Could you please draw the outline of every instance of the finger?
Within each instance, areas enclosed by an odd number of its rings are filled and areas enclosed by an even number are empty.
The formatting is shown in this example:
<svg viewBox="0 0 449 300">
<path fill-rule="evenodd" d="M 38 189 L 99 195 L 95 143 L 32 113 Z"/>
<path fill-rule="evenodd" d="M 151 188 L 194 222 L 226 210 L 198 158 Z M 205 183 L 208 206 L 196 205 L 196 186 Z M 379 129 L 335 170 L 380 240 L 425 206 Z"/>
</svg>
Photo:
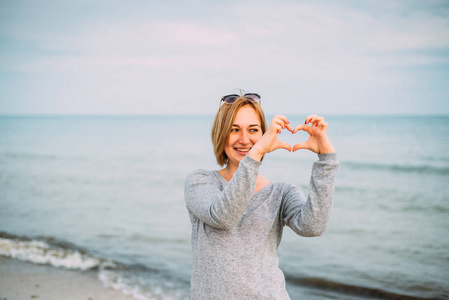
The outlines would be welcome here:
<svg viewBox="0 0 449 300">
<path fill-rule="evenodd" d="M 314 126 L 319 127 L 320 127 L 324 129 L 326 129 L 328 125 L 328 123 L 324 121 L 321 121 L 319 122 Z"/>
<path fill-rule="evenodd" d="M 305 124 L 311 123 L 315 123 L 315 122 L 324 120 L 324 118 L 319 116 L 315 114 L 311 115 L 309 115 L 306 119 Z"/>
<path fill-rule="evenodd" d="M 277 129 L 279 133 L 280 133 L 283 128 L 283 125 L 282 127 L 283 124 L 276 124 L 275 126 Z"/>
<path fill-rule="evenodd" d="M 297 143 L 299 144 L 295 144 L 293 147 L 293 150 L 292 151 L 294 152 L 300 149 L 307 149 L 307 147 L 306 143 Z"/>
<path fill-rule="evenodd" d="M 272 120 L 272 124 L 273 122 L 282 126 L 282 130 L 283 129 L 287 128 L 290 132 L 291 131 L 291 127 L 288 120 L 285 116 L 280 115 L 276 115 Z"/>
<path fill-rule="evenodd" d="M 289 122 L 287 118 L 288 117 L 286 117 L 282 115 L 276 115 L 272 118 L 275 119 L 280 119 L 284 121 L 284 123 L 288 124 Z"/>
<path fill-rule="evenodd" d="M 301 125 L 299 125 L 294 128 L 292 132 L 292 134 L 296 133 L 297 131 L 302 130 L 308 132 L 310 128 L 310 126 L 303 124 Z"/>
<path fill-rule="evenodd" d="M 317 116 L 316 114 L 312 114 L 312 115 L 307 116 L 304 124 L 306 124 L 310 123 L 313 118 L 317 117 Z"/>
<path fill-rule="evenodd" d="M 290 144 L 283 142 L 279 142 L 277 149 L 285 149 L 289 151 L 290 153 L 292 150 L 292 148 Z"/>
<path fill-rule="evenodd" d="M 324 118 L 322 117 L 317 116 L 313 117 L 310 121 L 311 123 L 316 124 L 316 123 L 324 120 Z"/>
<path fill-rule="evenodd" d="M 273 124 L 269 127 L 273 129 L 270 130 L 274 130 L 271 132 L 276 132 L 276 134 L 280 134 L 282 129 L 283 129 L 281 125 L 275 123 Z"/>
</svg>

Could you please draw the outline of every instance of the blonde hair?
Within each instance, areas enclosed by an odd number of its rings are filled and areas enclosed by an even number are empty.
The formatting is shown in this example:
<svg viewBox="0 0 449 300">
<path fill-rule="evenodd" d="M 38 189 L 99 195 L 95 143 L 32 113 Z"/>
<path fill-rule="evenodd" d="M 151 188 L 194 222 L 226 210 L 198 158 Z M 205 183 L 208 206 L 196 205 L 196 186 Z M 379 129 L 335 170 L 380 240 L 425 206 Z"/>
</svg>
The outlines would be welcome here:
<svg viewBox="0 0 449 300">
<path fill-rule="evenodd" d="M 218 164 L 221 166 L 227 165 L 228 161 L 228 158 L 224 150 L 229 138 L 234 120 L 239 109 L 247 105 L 251 106 L 257 113 L 261 123 L 262 133 L 265 133 L 267 129 L 267 125 L 264 113 L 260 105 L 242 96 L 237 98 L 233 104 L 223 104 L 219 109 L 215 117 L 212 127 L 211 136 L 214 152 Z"/>
</svg>

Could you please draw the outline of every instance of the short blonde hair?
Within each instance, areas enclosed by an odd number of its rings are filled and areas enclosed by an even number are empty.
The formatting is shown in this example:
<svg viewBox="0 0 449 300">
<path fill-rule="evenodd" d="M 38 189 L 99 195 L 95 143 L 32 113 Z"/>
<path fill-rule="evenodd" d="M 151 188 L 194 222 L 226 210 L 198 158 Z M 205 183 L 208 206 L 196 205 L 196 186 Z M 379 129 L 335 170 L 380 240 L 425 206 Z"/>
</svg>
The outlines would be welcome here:
<svg viewBox="0 0 449 300">
<path fill-rule="evenodd" d="M 224 150 L 225 147 L 229 139 L 234 120 L 239 109 L 247 105 L 253 108 L 257 113 L 261 123 L 262 133 L 265 133 L 267 129 L 267 125 L 264 113 L 260 105 L 242 96 L 237 98 L 233 104 L 222 104 L 216 115 L 212 126 L 211 135 L 212 142 L 217 162 L 220 166 L 228 165 L 228 158 Z"/>
</svg>

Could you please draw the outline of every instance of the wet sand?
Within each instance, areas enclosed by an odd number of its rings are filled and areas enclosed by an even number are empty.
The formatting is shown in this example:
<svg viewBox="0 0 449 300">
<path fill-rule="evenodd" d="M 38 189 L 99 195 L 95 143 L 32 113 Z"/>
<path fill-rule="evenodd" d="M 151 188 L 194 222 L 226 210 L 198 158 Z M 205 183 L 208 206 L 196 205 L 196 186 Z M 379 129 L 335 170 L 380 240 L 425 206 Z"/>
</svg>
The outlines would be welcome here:
<svg viewBox="0 0 449 300">
<path fill-rule="evenodd" d="M 84 272 L 61 269 L 43 265 L 37 265 L 2 257 L 0 257 L 0 300 L 17 300 L 34 299 L 57 300 L 63 299 L 68 300 L 134 300 L 133 296 L 128 296 L 119 291 L 104 287 L 97 277 L 96 271 L 88 271 Z"/>
</svg>

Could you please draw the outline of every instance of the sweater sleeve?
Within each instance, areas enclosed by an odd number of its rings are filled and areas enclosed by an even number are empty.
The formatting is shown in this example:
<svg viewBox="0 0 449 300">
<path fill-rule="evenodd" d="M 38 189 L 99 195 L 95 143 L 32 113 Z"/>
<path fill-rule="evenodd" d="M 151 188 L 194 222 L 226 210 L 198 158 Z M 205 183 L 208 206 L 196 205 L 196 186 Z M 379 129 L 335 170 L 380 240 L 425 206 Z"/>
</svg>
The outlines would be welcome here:
<svg viewBox="0 0 449 300">
<path fill-rule="evenodd" d="M 315 162 L 312 168 L 312 173 L 309 188 L 309 195 L 307 200 L 299 187 L 293 185 L 289 185 L 284 195 L 282 213 L 283 222 L 299 235 L 309 237 L 322 235 L 325 230 L 330 216 L 334 187 L 334 179 L 339 167 L 339 163 L 336 159 L 336 153 L 330 153 L 326 154 L 319 154 L 319 160 Z"/>
<path fill-rule="evenodd" d="M 259 167 L 261 163 L 247 156 L 240 162 L 238 168 L 231 180 L 222 191 L 218 187 L 215 179 L 211 176 L 210 172 L 199 170 L 192 172 L 186 177 L 184 194 L 187 208 L 194 216 L 206 224 L 216 228 L 229 230 L 237 224 L 242 217 L 255 189 L 256 181 Z"/>
</svg>

